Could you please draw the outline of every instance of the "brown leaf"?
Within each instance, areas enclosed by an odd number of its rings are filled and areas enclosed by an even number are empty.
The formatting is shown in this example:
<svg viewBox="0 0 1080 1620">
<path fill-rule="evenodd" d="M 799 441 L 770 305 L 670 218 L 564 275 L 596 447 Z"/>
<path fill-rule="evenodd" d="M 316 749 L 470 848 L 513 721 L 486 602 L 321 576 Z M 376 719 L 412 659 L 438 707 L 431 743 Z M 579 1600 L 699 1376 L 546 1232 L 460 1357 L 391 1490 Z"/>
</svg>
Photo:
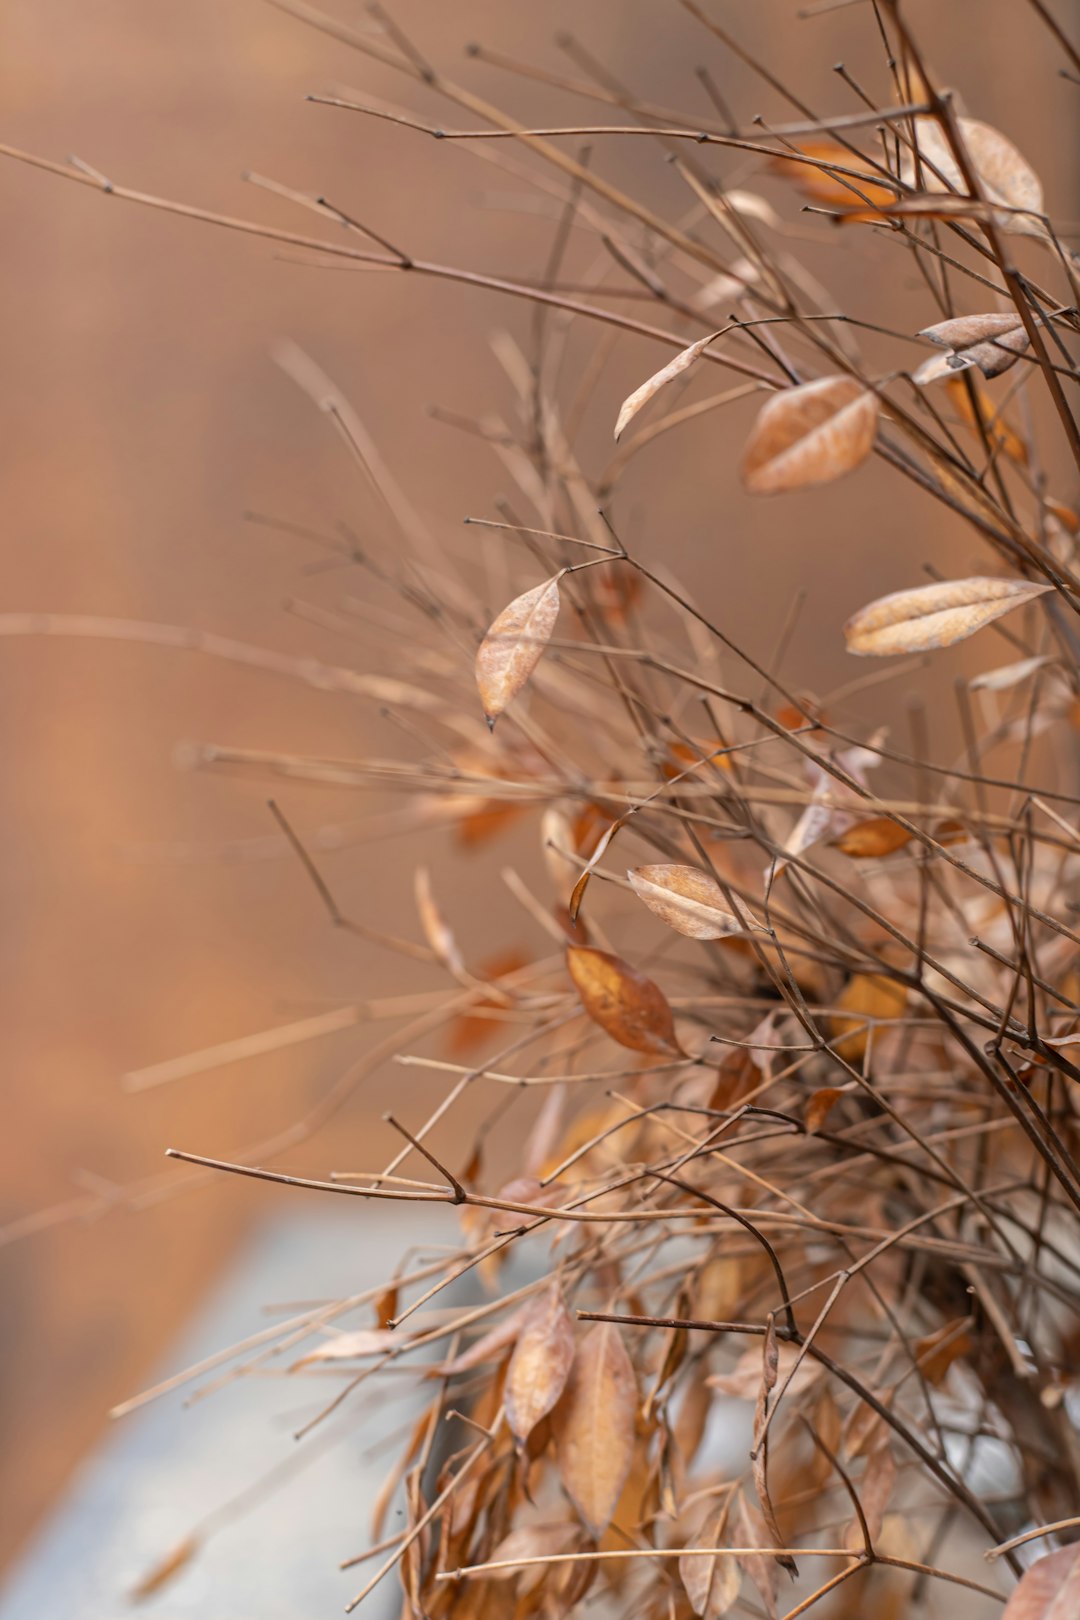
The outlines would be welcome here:
<svg viewBox="0 0 1080 1620">
<path fill-rule="evenodd" d="M 1025 1573 L 1009 1599 L 999 1620 L 1073 1620 L 1080 1611 L 1080 1543 L 1075 1543 L 1039 1558 Z"/>
<path fill-rule="evenodd" d="M 874 817 L 854 824 L 833 841 L 834 846 L 849 857 L 859 859 L 882 857 L 894 852 L 908 843 L 914 835 L 889 817 Z"/>
<path fill-rule="evenodd" d="M 555 576 L 513 600 L 494 620 L 481 643 L 476 656 L 476 679 L 489 728 L 527 682 L 553 633 L 560 606 L 558 582 L 560 576 Z"/>
<path fill-rule="evenodd" d="M 997 619 L 1052 589 L 1049 584 L 1018 579 L 979 577 L 943 582 L 889 594 L 861 609 L 844 626 L 848 652 L 860 656 L 885 656 L 944 648 L 970 636 Z"/>
<path fill-rule="evenodd" d="M 132 1602 L 141 1602 L 155 1595 L 191 1562 L 200 1550 L 200 1541 L 192 1535 L 185 1538 L 168 1551 L 133 1587 L 130 1594 Z"/>
<path fill-rule="evenodd" d="M 846 1017 L 835 1014 L 829 1018 L 829 1030 L 837 1055 L 849 1063 L 857 1064 L 865 1054 L 875 1022 L 899 1019 L 906 1005 L 906 988 L 885 978 L 874 975 L 853 975 L 837 999 L 837 1007 L 855 1016 Z"/>
<path fill-rule="evenodd" d="M 971 1353 L 975 1346 L 971 1335 L 966 1329 L 961 1318 L 961 1323 L 948 1322 L 934 1332 L 915 1341 L 914 1349 L 923 1375 L 935 1387 L 943 1382 L 951 1365 Z"/>
<path fill-rule="evenodd" d="M 871 1548 L 881 1534 L 882 1525 L 897 1479 L 897 1466 L 889 1445 L 886 1440 L 869 1455 L 858 1488 L 858 1495 L 869 1533 Z M 845 1534 L 844 1544 L 853 1551 L 863 1550 L 865 1537 L 857 1515 L 849 1525 Z"/>
<path fill-rule="evenodd" d="M 651 376 L 627 397 L 620 408 L 613 437 L 618 441 L 626 427 L 642 408 L 665 386 L 691 367 L 704 351 L 722 333 L 713 332 L 689 345 L 658 371 Z"/>
<path fill-rule="evenodd" d="M 757 1553 L 741 1555 L 738 1561 L 759 1592 L 770 1620 L 777 1620 L 777 1595 L 779 1580 L 779 1565 L 771 1558 Z M 737 1532 L 740 1546 L 768 1546 L 767 1534 L 760 1514 L 749 1504 L 740 1492 Z"/>
<path fill-rule="evenodd" d="M 585 893 L 592 871 L 604 854 L 613 838 L 626 822 L 628 816 L 622 816 L 608 826 L 597 842 L 587 862 L 574 884 L 568 904 L 568 909 L 571 922 L 576 924 Z"/>
<path fill-rule="evenodd" d="M 841 1088 L 825 1087 L 814 1091 L 807 1101 L 804 1111 L 804 1124 L 808 1134 L 815 1134 L 824 1124 L 830 1112 L 843 1094 Z"/>
<path fill-rule="evenodd" d="M 872 451 L 879 413 L 879 398 L 851 377 L 831 376 L 775 393 L 760 411 L 744 451 L 741 471 L 745 489 L 756 494 L 772 494 L 830 482 L 858 466 Z"/>
<path fill-rule="evenodd" d="M 719 885 L 709 874 L 691 865 L 643 865 L 627 871 L 627 877 L 637 897 L 669 927 L 688 937 L 701 940 L 717 940 L 752 926 L 753 920 L 747 910 L 743 921 L 731 911 Z"/>
<path fill-rule="evenodd" d="M 959 364 L 973 364 L 987 377 L 994 377 L 1011 367 L 1031 343 L 1023 323 L 1014 312 L 973 315 L 949 319 L 921 330 L 919 334 L 955 356 Z"/>
<path fill-rule="evenodd" d="M 528 1310 L 520 1329 L 507 1373 L 504 1401 L 508 1423 L 515 1438 L 523 1444 L 539 1421 L 550 1412 L 562 1394 L 574 1357 L 574 1339 L 573 1322 L 563 1298 L 561 1288 L 555 1282 Z"/>
<path fill-rule="evenodd" d="M 995 128 L 975 119 L 963 117 L 957 120 L 961 139 L 989 203 L 996 205 L 993 218 L 1000 229 L 1045 238 L 1047 233 L 1040 217 L 1044 212 L 1043 188 L 1038 176 L 1014 145 Z M 968 186 L 944 129 L 932 116 L 916 117 L 914 128 L 921 157 L 927 161 L 920 164 L 918 182 L 926 191 L 941 193 L 951 188 L 963 197 L 968 195 Z M 913 156 L 908 160 L 903 178 L 909 183 L 915 183 L 916 168 Z M 1004 210 L 1022 210 L 1019 214 Z"/>
<path fill-rule="evenodd" d="M 598 1539 L 612 1518 L 633 1459 L 637 1400 L 636 1375 L 617 1328 L 613 1323 L 598 1323 L 585 1335 L 579 1347 L 567 1386 L 554 1414 L 559 1467 L 563 1484 L 588 1531 Z"/>
<path fill-rule="evenodd" d="M 671 1009 L 666 997 L 655 983 L 615 955 L 590 947 L 569 946 L 567 952 L 568 968 L 587 1015 L 618 1043 L 633 1050 L 651 1055 L 680 1053 Z"/>
<path fill-rule="evenodd" d="M 694 1613 L 704 1620 L 718 1620 L 730 1610 L 738 1598 L 741 1586 L 741 1573 L 737 1560 L 732 1556 L 713 1558 L 683 1555 L 678 1564 L 680 1577 Z M 727 1516 L 727 1506 L 718 1516 L 714 1516 L 693 1539 L 695 1545 L 720 1545 Z"/>
</svg>

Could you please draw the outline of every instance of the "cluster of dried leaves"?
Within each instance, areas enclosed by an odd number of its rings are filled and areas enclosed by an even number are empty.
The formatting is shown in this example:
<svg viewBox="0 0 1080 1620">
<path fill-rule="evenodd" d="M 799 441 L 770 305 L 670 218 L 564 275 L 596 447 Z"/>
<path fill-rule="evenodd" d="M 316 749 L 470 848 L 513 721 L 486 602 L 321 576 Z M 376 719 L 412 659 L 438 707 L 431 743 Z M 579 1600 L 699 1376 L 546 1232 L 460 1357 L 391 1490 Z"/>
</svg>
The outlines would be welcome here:
<svg viewBox="0 0 1080 1620">
<path fill-rule="evenodd" d="M 234 1350 L 241 1368 L 307 1340 L 290 1374 L 343 1379 L 320 1421 L 384 1368 L 412 1368 L 428 1399 L 383 1493 L 373 1530 L 378 1566 L 355 1600 L 400 1571 L 406 1615 L 461 1620 L 600 1612 L 648 1617 L 940 1614 L 948 1601 L 1013 1620 L 1062 1620 L 1080 1611 L 1075 1358 L 1080 1348 L 1079 934 L 1075 931 L 1078 520 L 1046 469 L 1078 458 L 1075 264 L 1054 230 L 1035 171 L 1003 134 L 954 110 L 890 0 L 869 7 L 885 45 L 881 102 L 820 118 L 789 93 L 800 121 L 768 134 L 645 104 L 601 73 L 573 84 L 626 121 L 570 130 L 529 130 L 440 75 L 388 18 L 381 33 L 354 32 L 295 0 L 279 7 L 431 88 L 483 126 L 437 131 L 384 104 L 335 103 L 455 139 L 535 185 L 556 210 L 558 240 L 543 281 L 490 285 L 534 304 L 531 348 L 501 334 L 496 348 L 519 398 L 518 420 L 476 423 L 518 486 L 520 507 L 477 523 L 522 562 L 517 594 L 486 624 L 335 389 L 294 351 L 282 360 L 339 426 L 394 513 L 410 553 L 395 586 L 427 633 L 395 639 L 401 668 L 369 675 L 278 660 L 273 668 L 373 696 L 409 719 L 422 758 L 347 762 L 208 749 L 206 762 L 411 795 L 410 827 L 455 826 L 464 845 L 485 848 L 513 821 L 535 833 L 535 870 L 502 872 L 542 948 L 469 962 L 426 866 L 416 873 L 417 943 L 344 918 L 289 823 L 281 827 L 338 922 L 442 970 L 448 990 L 342 1010 L 136 1076 L 145 1085 L 372 1016 L 397 1021 L 297 1128 L 231 1165 L 193 1162 L 367 1199 L 457 1205 L 463 1234 L 455 1251 L 401 1268 L 378 1293 L 307 1311 Z M 823 707 L 750 659 L 710 602 L 692 602 L 666 570 L 632 555 L 605 514 L 626 465 L 659 436 L 752 392 L 763 396 L 739 462 L 747 492 L 789 498 L 875 458 L 948 509 L 985 549 L 985 574 L 903 587 L 858 611 L 843 632 L 854 655 L 932 654 L 991 626 L 1007 650 L 961 692 L 964 759 L 945 765 L 845 724 L 843 696 Z M 819 232 L 868 226 L 923 283 L 929 324 L 907 336 L 838 316 L 783 245 L 783 220 L 761 195 L 724 189 L 716 159 L 730 149 L 803 191 Z M 305 1182 L 265 1166 L 325 1122 L 387 1058 L 441 1075 L 441 1098 L 387 1166 Z M 611 344 L 627 332 L 677 351 L 617 411 L 615 459 L 597 476 L 578 463 L 574 437 Z M 665 142 L 687 198 L 678 224 L 620 191 L 565 143 L 603 136 Z M 484 1132 L 464 1169 L 445 1167 L 439 1137 L 466 1092 L 521 1114 L 518 1164 L 487 1163 Z M 199 216 L 403 274 L 486 280 L 391 249 L 324 202 L 288 194 L 347 228 L 346 244 Z M 595 364 L 569 405 L 560 362 L 568 329 L 592 322 L 601 334 Z M 559 286 L 571 226 L 596 244 L 588 295 Z M 37 621 L 0 622 L 0 630 L 169 636 L 163 628 Z M 681 392 L 717 363 L 744 381 L 689 404 Z M 682 0 L 720 51 L 740 49 L 694 0 Z M 626 313 L 628 295 L 655 301 L 661 326 Z M 223 643 L 206 650 L 259 662 L 257 651 Z M 913 369 L 905 336 L 932 346 Z M 484 1287 L 468 1304 L 454 1290 L 468 1277 Z M 406 1524 L 388 1533 L 389 1508 L 403 1501 Z"/>
</svg>

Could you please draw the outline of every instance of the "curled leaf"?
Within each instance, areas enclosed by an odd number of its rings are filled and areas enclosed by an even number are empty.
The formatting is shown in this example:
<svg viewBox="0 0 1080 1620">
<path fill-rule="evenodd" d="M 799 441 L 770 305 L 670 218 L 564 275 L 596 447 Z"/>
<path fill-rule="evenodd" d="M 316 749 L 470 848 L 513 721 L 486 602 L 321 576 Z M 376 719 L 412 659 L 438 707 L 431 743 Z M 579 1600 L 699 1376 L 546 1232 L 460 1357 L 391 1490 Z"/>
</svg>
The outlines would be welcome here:
<svg viewBox="0 0 1080 1620">
<path fill-rule="evenodd" d="M 859 656 L 884 656 L 943 648 L 968 637 L 990 623 L 1052 589 L 1049 584 L 1018 579 L 975 577 L 892 593 L 868 605 L 850 619 L 844 629 L 848 651 Z"/>
<path fill-rule="evenodd" d="M 582 1339 L 567 1386 L 554 1414 L 559 1470 L 565 1488 L 591 1536 L 598 1539 L 610 1522 L 630 1469 L 634 1451 L 637 1390 L 635 1372 L 616 1325 L 598 1322 Z"/>
<path fill-rule="evenodd" d="M 1031 342 L 1024 325 L 1014 312 L 973 315 L 949 319 L 920 330 L 919 334 L 940 347 L 948 350 L 957 363 L 952 367 L 974 364 L 988 378 L 995 377 L 1013 365 Z"/>
<path fill-rule="evenodd" d="M 643 865 L 627 871 L 627 876 L 636 895 L 662 921 L 681 934 L 700 940 L 717 940 L 752 926 L 753 919 L 744 906 L 744 920 L 730 910 L 719 884 L 707 873 L 691 865 Z"/>
<path fill-rule="evenodd" d="M 614 432 L 614 437 L 617 442 L 625 429 L 642 408 L 664 387 L 692 366 L 704 351 L 721 333 L 713 332 L 689 345 L 658 371 L 651 376 L 627 397 L 620 408 Z"/>
<path fill-rule="evenodd" d="M 680 1053 L 672 1011 L 665 995 L 653 981 L 613 954 L 590 947 L 570 946 L 567 951 L 568 968 L 587 1015 L 618 1043 L 632 1050 L 652 1055 Z"/>
<path fill-rule="evenodd" d="M 415 870 L 414 889 L 418 912 L 425 937 L 437 961 L 457 979 L 466 975 L 465 966 L 452 931 L 442 915 L 434 898 L 429 869 L 423 865 Z"/>
<path fill-rule="evenodd" d="M 538 1422 L 552 1410 L 562 1393 L 574 1358 L 573 1322 L 563 1298 L 561 1289 L 556 1283 L 533 1303 L 525 1315 L 508 1368 L 504 1399 L 506 1413 L 511 1431 L 519 1442 L 524 1442 Z"/>
<path fill-rule="evenodd" d="M 878 396 L 851 377 L 831 376 L 778 392 L 762 407 L 745 449 L 741 468 L 744 487 L 753 494 L 772 494 L 830 482 L 858 466 L 872 451 L 879 413 Z"/>
<path fill-rule="evenodd" d="M 477 652 L 475 672 L 485 716 L 490 727 L 521 690 L 536 666 L 553 632 L 560 607 L 558 575 L 514 599 L 493 621 Z"/>
</svg>

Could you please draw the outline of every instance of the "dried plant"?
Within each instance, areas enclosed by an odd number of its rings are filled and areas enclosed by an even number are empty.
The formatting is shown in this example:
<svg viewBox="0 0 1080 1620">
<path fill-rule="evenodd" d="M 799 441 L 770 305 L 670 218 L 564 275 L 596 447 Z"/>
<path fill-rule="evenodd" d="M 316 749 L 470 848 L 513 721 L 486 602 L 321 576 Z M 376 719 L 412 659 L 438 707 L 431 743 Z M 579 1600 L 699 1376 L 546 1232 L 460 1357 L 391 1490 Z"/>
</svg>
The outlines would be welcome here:
<svg viewBox="0 0 1080 1620">
<path fill-rule="evenodd" d="M 395 1272 L 373 1295 L 307 1311 L 232 1352 L 241 1358 L 306 1342 L 289 1376 L 340 1366 L 342 1384 L 318 1421 L 386 1367 L 412 1366 L 428 1400 L 379 1501 L 374 1570 L 350 1606 L 397 1574 L 406 1614 L 445 1620 L 599 1612 L 650 1617 L 942 1614 L 946 1601 L 1013 1620 L 1062 1620 L 1080 1611 L 1075 1358 L 1080 1347 L 1077 880 L 1078 516 L 1065 501 L 1078 470 L 1076 265 L 1046 210 L 1039 176 L 1003 133 L 956 111 L 894 0 L 864 9 L 883 49 L 877 91 L 845 82 L 856 108 L 821 117 L 754 61 L 797 120 L 740 132 L 721 101 L 707 120 L 640 100 L 597 68 L 574 82 L 520 68 L 609 108 L 608 124 L 530 128 L 445 78 L 379 9 L 379 32 L 351 29 L 298 0 L 273 4 L 445 99 L 469 127 L 425 126 L 403 109 L 339 95 L 333 105 L 463 144 L 534 184 L 556 208 L 555 249 L 534 280 L 519 283 L 418 259 L 327 203 L 273 186 L 345 234 L 306 236 L 131 193 L 90 171 L 10 153 L 117 196 L 400 275 L 462 280 L 533 304 L 532 348 L 498 339 L 519 414 L 475 423 L 518 486 L 518 499 L 478 523 L 505 543 L 513 597 L 488 625 L 470 576 L 433 544 L 355 413 L 309 361 L 290 349 L 282 361 L 340 429 L 398 523 L 407 559 L 372 587 L 416 614 L 416 639 L 397 638 L 398 667 L 362 675 L 203 639 L 204 649 L 373 697 L 411 719 L 417 762 L 349 761 L 213 750 L 206 763 L 408 795 L 415 830 L 455 825 L 464 844 L 486 848 L 511 820 L 535 828 L 535 870 L 501 873 L 545 944 L 534 960 L 467 961 L 427 866 L 416 869 L 417 942 L 344 917 L 291 822 L 274 813 L 335 923 L 442 970 L 447 989 L 409 1000 L 413 1020 L 367 1050 L 307 1118 L 232 1164 L 182 1152 L 192 1164 L 368 1200 L 452 1204 L 462 1219 L 457 1252 Z M 762 399 L 742 452 L 718 420 L 715 453 L 738 460 L 747 492 L 792 500 L 873 460 L 881 481 L 904 477 L 968 528 L 987 572 L 905 587 L 820 630 L 862 657 L 930 654 L 982 633 L 989 667 L 958 689 L 963 755 L 945 764 L 844 718 L 861 681 L 820 704 L 744 650 L 722 611 L 625 545 L 613 514 L 624 469 L 661 436 L 753 392 Z M 878 243 L 880 273 L 919 278 L 926 322 L 916 335 L 839 312 L 788 248 L 783 218 L 761 194 L 724 188 L 720 162 L 732 152 L 770 176 L 824 244 Z M 304 1179 L 272 1168 L 388 1060 L 441 1076 L 437 1107 L 405 1124 L 393 1161 Z M 626 333 L 674 353 L 610 418 L 618 448 L 603 470 L 585 471 L 574 446 L 612 344 Z M 673 160 L 669 216 L 618 190 L 579 146 L 607 140 L 664 142 Z M 487 1120 L 463 1169 L 444 1164 L 447 1117 L 464 1096 L 488 1098 Z M 7 617 L 0 630 L 175 637 L 167 628 Z M 361 1020 L 349 1007 L 240 1043 L 255 1052 Z M 559 365 L 570 323 L 600 334 L 576 393 Z M 585 293 L 559 280 L 572 229 L 595 249 Z M 134 1077 L 146 1085 L 244 1054 L 220 1047 Z M 491 1121 L 520 1115 L 516 1163 L 485 1152 Z M 739 45 L 697 0 L 681 0 L 719 56 Z M 1069 77 L 1080 58 L 1039 0 L 1023 15 L 1054 32 Z M 687 400 L 712 366 L 736 373 L 736 387 Z M 463 1305 L 451 1286 L 478 1276 L 484 1295 Z M 148 1578 L 147 1591 L 174 1573 L 196 1543 Z M 387 1512 L 400 1499 L 408 1522 L 388 1535 Z"/>
</svg>

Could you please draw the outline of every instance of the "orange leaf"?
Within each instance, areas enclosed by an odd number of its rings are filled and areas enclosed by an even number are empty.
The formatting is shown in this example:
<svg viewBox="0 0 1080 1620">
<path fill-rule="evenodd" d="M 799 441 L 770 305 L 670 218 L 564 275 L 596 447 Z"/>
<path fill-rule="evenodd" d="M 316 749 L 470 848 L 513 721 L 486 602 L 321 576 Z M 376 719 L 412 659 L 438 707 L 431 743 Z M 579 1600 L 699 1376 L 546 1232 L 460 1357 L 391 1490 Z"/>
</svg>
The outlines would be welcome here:
<svg viewBox="0 0 1080 1620">
<path fill-rule="evenodd" d="M 680 1053 L 671 1008 L 664 994 L 653 981 L 613 954 L 590 947 L 570 946 L 567 951 L 568 968 L 587 1015 L 618 1043 L 630 1049 L 650 1055 Z"/>
<path fill-rule="evenodd" d="M 808 1133 L 813 1134 L 820 1130 L 832 1109 L 843 1094 L 840 1088 L 826 1087 L 817 1090 L 808 1098 L 804 1111 L 804 1124 Z"/>
<path fill-rule="evenodd" d="M 848 376 L 830 376 L 775 393 L 760 411 L 744 451 L 741 472 L 745 488 L 753 494 L 772 494 L 827 483 L 856 468 L 873 449 L 879 413 L 878 396 Z"/>
<path fill-rule="evenodd" d="M 874 817 L 854 824 L 833 841 L 834 846 L 849 857 L 859 859 L 881 857 L 898 850 L 911 840 L 913 834 L 888 817 Z"/>
<path fill-rule="evenodd" d="M 499 993 L 477 999 L 472 1005 L 472 1010 L 460 1013 L 446 1028 L 446 1050 L 453 1058 L 463 1058 L 475 1052 L 490 1037 L 496 1022 L 483 1016 L 483 1010 L 506 1008 L 505 995 Z M 490 958 L 476 970 L 476 977 L 494 981 L 518 971 L 527 966 L 530 959 L 521 951 L 507 950 Z"/>
<path fill-rule="evenodd" d="M 836 142 L 821 139 L 804 141 L 798 149 L 801 156 L 815 160 L 809 163 L 779 155 L 770 158 L 769 166 L 779 174 L 793 181 L 803 193 L 813 201 L 828 207 L 849 208 L 863 198 L 872 203 L 888 204 L 893 200 L 894 192 L 873 181 L 874 170 L 849 149 Z M 830 173 L 832 167 L 850 172 L 846 175 Z M 830 166 L 816 168 L 815 163 Z"/>
<path fill-rule="evenodd" d="M 1001 416 L 986 391 L 972 383 L 978 402 L 978 409 L 990 443 L 1017 465 L 1026 466 L 1028 462 L 1028 453 L 1026 444 Z M 968 384 L 963 377 L 951 377 L 946 385 L 952 404 L 964 422 L 977 431 L 978 423 L 968 390 Z"/>
<path fill-rule="evenodd" d="M 633 1459 L 637 1402 L 636 1375 L 617 1328 L 613 1323 L 598 1323 L 585 1335 L 578 1350 L 567 1386 L 554 1414 L 559 1468 L 564 1487 L 592 1537 L 599 1538 L 612 1518 Z"/>
<path fill-rule="evenodd" d="M 852 1065 L 859 1062 L 866 1052 L 872 1028 L 877 1021 L 894 1021 L 901 1016 L 906 1005 L 907 993 L 904 987 L 880 976 L 853 975 L 837 1000 L 837 1007 L 854 1016 L 833 1015 L 828 1023 L 836 1054 Z"/>
</svg>

